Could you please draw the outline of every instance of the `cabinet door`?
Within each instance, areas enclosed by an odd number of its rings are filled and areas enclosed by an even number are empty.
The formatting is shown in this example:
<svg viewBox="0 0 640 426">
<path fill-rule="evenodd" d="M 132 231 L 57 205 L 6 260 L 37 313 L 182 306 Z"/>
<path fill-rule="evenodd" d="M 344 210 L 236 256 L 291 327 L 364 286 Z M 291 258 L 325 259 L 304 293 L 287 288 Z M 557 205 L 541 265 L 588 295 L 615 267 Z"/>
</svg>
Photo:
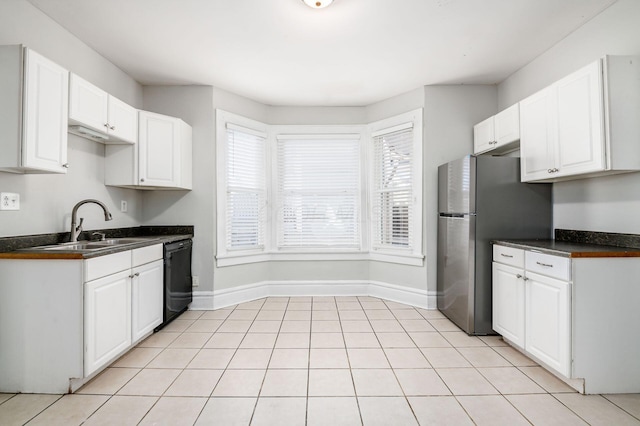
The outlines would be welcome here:
<svg viewBox="0 0 640 426">
<path fill-rule="evenodd" d="M 525 287 L 525 298 L 526 302 L 525 317 L 526 332 L 525 341 L 525 350 L 558 372 L 566 377 L 571 377 L 571 307 L 570 284 L 571 283 L 528 272 Z"/>
<path fill-rule="evenodd" d="M 495 141 L 497 142 L 494 147 L 499 147 L 518 140 L 520 139 L 519 118 L 519 105 L 515 104 L 497 114 L 494 119 L 494 125 Z"/>
<path fill-rule="evenodd" d="M 73 123 L 82 125 L 103 133 L 107 133 L 108 113 L 107 107 L 108 103 L 108 94 L 99 88 L 78 76 L 72 73 L 70 77 L 69 100 L 69 120 Z"/>
<path fill-rule="evenodd" d="M 494 140 L 495 142 L 494 133 L 494 117 L 491 117 L 474 126 L 474 152 L 475 154 L 487 151 L 492 149 L 495 147 Z"/>
<path fill-rule="evenodd" d="M 164 275 L 163 264 L 163 260 L 159 260 L 133 269 L 132 292 L 132 340 L 134 343 L 150 332 L 163 321 L 163 279 Z"/>
<path fill-rule="evenodd" d="M 555 148 L 556 138 L 554 118 L 554 102 L 555 96 L 553 87 L 549 87 L 527 98 L 520 102 L 520 136 L 521 158 L 521 178 L 522 182 L 552 178 L 555 166 Z"/>
<path fill-rule="evenodd" d="M 178 180 L 180 147 L 179 142 L 180 132 L 178 119 L 149 112 L 141 111 L 139 115 L 139 185 L 144 186 L 175 187 Z"/>
<path fill-rule="evenodd" d="M 558 155 L 557 167 L 559 176 L 579 174 L 606 170 L 605 153 L 602 74 L 601 61 L 597 61 L 557 82 L 557 121 Z"/>
<path fill-rule="evenodd" d="M 130 346 L 131 342 L 131 284 L 130 271 L 125 271 L 85 283 L 84 289 L 85 293 L 84 331 L 85 345 L 84 373 L 86 377 L 115 358 L 119 354 Z"/>
<path fill-rule="evenodd" d="M 493 329 L 516 346 L 524 349 L 525 325 L 525 299 L 524 270 L 493 262 L 493 288 L 492 293 L 493 315 Z"/>
<path fill-rule="evenodd" d="M 109 127 L 108 132 L 112 137 L 127 142 L 134 143 L 137 141 L 138 131 L 138 110 L 122 101 L 112 96 L 109 96 L 108 109 L 108 123 Z"/>
<path fill-rule="evenodd" d="M 25 48 L 25 81 L 23 107 L 24 108 L 22 165 L 27 168 L 60 173 L 66 173 L 67 159 L 68 96 L 68 86 L 69 80 L 68 71 L 33 51 Z"/>
</svg>

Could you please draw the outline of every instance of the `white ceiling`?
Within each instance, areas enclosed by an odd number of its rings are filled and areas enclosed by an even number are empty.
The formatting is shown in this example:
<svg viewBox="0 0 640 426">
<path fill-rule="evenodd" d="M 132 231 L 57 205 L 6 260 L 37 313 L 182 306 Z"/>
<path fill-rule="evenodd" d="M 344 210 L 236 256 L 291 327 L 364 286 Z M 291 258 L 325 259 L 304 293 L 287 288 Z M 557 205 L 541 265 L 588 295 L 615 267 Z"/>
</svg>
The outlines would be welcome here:
<svg viewBox="0 0 640 426">
<path fill-rule="evenodd" d="M 197 84 L 212 85 L 269 105 L 322 106 L 363 106 L 425 85 L 444 84 L 489 84 L 498 83 L 542 53 L 610 5 L 616 0 L 337 0 L 327 9 L 313 10 L 299 0 L 28 0 L 33 4 L 142 84 Z"/>
</svg>

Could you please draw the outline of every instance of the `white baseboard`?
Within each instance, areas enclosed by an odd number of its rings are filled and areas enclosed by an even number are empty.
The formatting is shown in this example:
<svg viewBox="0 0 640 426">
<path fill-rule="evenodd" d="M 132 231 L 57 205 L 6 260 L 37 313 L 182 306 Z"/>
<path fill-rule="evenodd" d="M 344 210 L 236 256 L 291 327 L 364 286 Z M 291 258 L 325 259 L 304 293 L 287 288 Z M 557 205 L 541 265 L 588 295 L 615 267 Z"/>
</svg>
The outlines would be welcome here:
<svg viewBox="0 0 640 426">
<path fill-rule="evenodd" d="M 375 281 L 335 280 L 337 281 L 264 281 L 223 290 L 195 292 L 193 294 L 193 301 L 190 306 L 190 310 L 203 310 L 218 309 L 270 296 L 370 296 L 426 309 L 436 309 L 436 294 L 432 291 L 428 291 L 381 282 Z"/>
<path fill-rule="evenodd" d="M 190 310 L 210 310 L 214 309 L 214 303 L 213 305 L 214 297 L 214 291 L 193 291 L 193 299 L 189 307 Z"/>
<path fill-rule="evenodd" d="M 429 301 L 430 296 L 428 291 L 405 287 L 387 283 L 375 281 L 371 281 L 369 287 L 369 294 L 370 296 L 405 304 L 425 309 L 429 309 L 435 309 L 435 303 L 432 308 L 431 308 Z M 435 301 L 435 294 L 432 295 Z"/>
</svg>

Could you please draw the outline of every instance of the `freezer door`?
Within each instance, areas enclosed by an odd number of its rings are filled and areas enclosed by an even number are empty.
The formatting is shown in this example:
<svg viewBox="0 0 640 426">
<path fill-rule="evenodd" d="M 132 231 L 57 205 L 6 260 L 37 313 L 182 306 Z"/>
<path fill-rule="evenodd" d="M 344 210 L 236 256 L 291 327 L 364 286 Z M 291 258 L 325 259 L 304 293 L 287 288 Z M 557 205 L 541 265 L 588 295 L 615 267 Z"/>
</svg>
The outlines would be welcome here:
<svg viewBox="0 0 640 426">
<path fill-rule="evenodd" d="M 440 216 L 438 224 L 437 280 L 437 307 L 441 312 L 467 333 L 474 333 L 474 317 L 475 243 L 474 239 L 476 217 L 472 215 L 460 215 L 456 216 Z"/>
<path fill-rule="evenodd" d="M 438 211 L 441 213 L 474 213 L 476 208 L 475 201 L 475 195 L 476 157 L 467 156 L 460 159 L 439 166 L 438 171 Z"/>
</svg>

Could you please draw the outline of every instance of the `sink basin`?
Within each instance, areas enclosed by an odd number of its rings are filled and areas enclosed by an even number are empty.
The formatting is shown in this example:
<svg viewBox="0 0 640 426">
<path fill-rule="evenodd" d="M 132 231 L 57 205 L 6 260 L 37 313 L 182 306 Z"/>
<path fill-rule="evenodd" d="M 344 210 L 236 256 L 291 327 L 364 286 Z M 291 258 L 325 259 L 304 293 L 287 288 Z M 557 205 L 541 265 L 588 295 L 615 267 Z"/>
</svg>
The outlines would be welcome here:
<svg viewBox="0 0 640 426">
<path fill-rule="evenodd" d="M 99 241 L 93 241 L 89 243 L 93 244 L 106 246 L 119 245 L 134 244 L 145 241 L 148 241 L 148 239 L 140 238 L 115 238 Z"/>
<path fill-rule="evenodd" d="M 136 244 L 141 242 L 148 241 L 148 239 L 140 238 L 115 238 L 99 241 L 82 241 L 70 243 L 63 243 L 54 245 L 34 247 L 27 250 L 62 251 L 70 251 L 81 252 L 105 249 L 110 247 Z"/>
<path fill-rule="evenodd" d="M 27 250 L 35 250 L 58 251 L 87 251 L 104 249 L 106 247 L 103 245 L 97 245 L 93 243 L 87 242 L 82 242 L 78 243 L 67 243 L 55 245 L 47 246 L 34 247 Z"/>
</svg>

